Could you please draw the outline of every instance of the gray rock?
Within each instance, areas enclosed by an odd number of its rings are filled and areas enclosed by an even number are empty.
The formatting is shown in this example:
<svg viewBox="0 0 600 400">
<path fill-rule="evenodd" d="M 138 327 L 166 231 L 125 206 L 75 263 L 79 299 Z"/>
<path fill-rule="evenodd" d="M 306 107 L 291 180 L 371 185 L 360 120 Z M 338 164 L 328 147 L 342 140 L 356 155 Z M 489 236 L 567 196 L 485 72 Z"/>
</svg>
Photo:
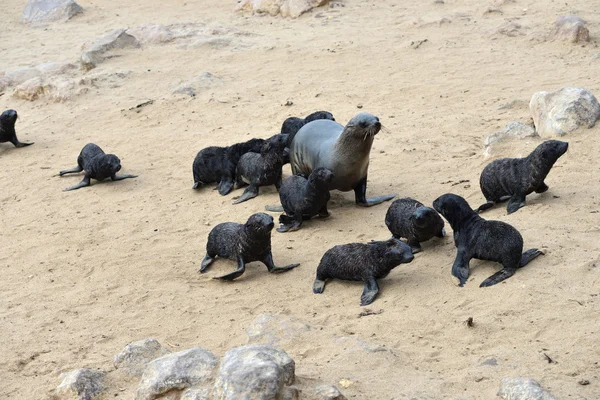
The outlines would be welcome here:
<svg viewBox="0 0 600 400">
<path fill-rule="evenodd" d="M 256 14 L 268 14 L 272 16 L 279 14 L 283 17 L 288 17 L 296 18 L 313 8 L 321 6 L 327 3 L 330 0 L 241 0 L 236 7 L 236 11 L 247 11 Z"/>
<path fill-rule="evenodd" d="M 176 353 L 169 354 L 151 361 L 147 366 L 141 379 L 136 395 L 136 400 L 151 400 L 171 390 L 183 390 L 198 385 L 205 384 L 211 380 L 217 363 L 216 357 L 210 352 L 201 348 L 194 348 Z"/>
<path fill-rule="evenodd" d="M 64 102 L 69 100 L 75 95 L 79 93 L 78 89 L 73 80 L 57 77 L 48 79 L 40 77 L 36 77 L 26 81 L 16 87 L 12 93 L 13 97 L 29 101 L 33 101 L 43 97 L 48 98 L 55 102 Z"/>
<path fill-rule="evenodd" d="M 280 346 L 282 341 L 290 341 L 311 330 L 311 328 L 308 324 L 304 323 L 299 320 L 285 316 L 270 314 L 260 314 L 245 331 L 248 337 L 248 343 L 258 343 L 273 346 Z"/>
<path fill-rule="evenodd" d="M 134 28 L 130 28 L 126 32 L 136 38 L 139 42 L 144 44 L 149 43 L 157 44 L 170 42 L 175 39 L 175 36 L 171 30 L 167 27 L 161 24 L 147 24 Z"/>
<path fill-rule="evenodd" d="M 85 368 L 81 369 L 77 369 L 61 375 L 62 382 L 56 389 L 56 394 L 59 399 L 66 399 L 91 400 L 99 395 L 104 390 L 104 386 L 102 382 L 105 374 L 100 371 L 96 371 Z"/>
<path fill-rule="evenodd" d="M 495 29 L 491 34 L 498 34 L 510 37 L 514 37 L 521 36 L 525 35 L 525 27 L 518 23 L 513 21 L 506 21 Z"/>
<path fill-rule="evenodd" d="M 252 344 L 232 349 L 227 352 L 222 360 L 218 376 L 213 389 L 213 398 L 227 400 L 282 400 L 285 392 L 284 385 L 292 385 L 295 379 L 295 364 L 285 351 L 274 348 L 270 346 Z"/>
<path fill-rule="evenodd" d="M 40 24 L 58 21 L 66 21 L 78 14 L 83 12 L 83 8 L 78 5 L 74 0 L 29 0 L 24 9 L 22 15 L 21 22 L 27 24 Z"/>
<path fill-rule="evenodd" d="M 76 65 L 69 63 L 65 63 L 51 62 L 18 69 L 5 71 L 4 75 L 0 77 L 0 91 L 8 87 L 19 85 L 31 79 L 40 77 L 43 78 L 47 78 L 59 75 L 65 75 L 77 69 Z"/>
<path fill-rule="evenodd" d="M 530 102 L 530 109 L 536 129 L 539 135 L 544 138 L 556 135 L 562 136 L 581 128 L 579 127 L 592 128 L 595 124 L 596 120 L 600 117 L 600 105 L 592 93 L 582 88 L 565 87 L 553 92 L 538 92 L 533 95 Z"/>
<path fill-rule="evenodd" d="M 483 366 L 497 366 L 498 364 L 497 359 L 493 358 L 488 358 L 490 359 L 487 359 L 480 364 Z"/>
<path fill-rule="evenodd" d="M 315 392 L 317 399 L 322 400 L 346 400 L 346 398 L 335 386 L 331 385 L 320 385 L 315 388 Z"/>
<path fill-rule="evenodd" d="M 582 42 L 589 42 L 590 38 L 589 31 L 584 20 L 577 16 L 573 15 L 569 15 L 565 16 L 559 16 L 554 24 L 554 28 L 551 36 L 556 39 L 569 41 L 573 43 Z"/>
<path fill-rule="evenodd" d="M 193 97 L 199 92 L 214 86 L 219 86 L 223 84 L 222 80 L 209 72 L 205 72 L 197 77 L 191 80 L 186 82 L 180 83 L 177 87 L 173 92 L 173 94 L 184 94 Z"/>
<path fill-rule="evenodd" d="M 505 400 L 556 400 L 553 396 L 544 390 L 535 380 L 527 378 L 517 377 L 519 378 L 503 378 L 500 388 L 497 394 L 499 396 Z"/>
<path fill-rule="evenodd" d="M 101 37 L 83 51 L 80 58 L 80 65 L 83 70 L 90 70 L 96 67 L 99 63 L 103 62 L 106 57 L 105 53 L 115 49 L 134 48 L 139 48 L 140 44 L 136 38 L 127 33 L 125 29 L 117 29 Z"/>
<path fill-rule="evenodd" d="M 519 122 L 512 122 L 507 125 L 503 131 L 497 132 L 491 134 L 486 138 L 484 142 L 485 146 L 488 146 L 496 142 L 502 141 L 511 138 L 515 137 L 520 139 L 532 137 L 537 137 L 538 135 L 533 127 Z"/>
<path fill-rule="evenodd" d="M 171 352 L 169 350 L 164 348 L 156 339 L 151 338 L 147 338 L 128 344 L 114 359 L 114 366 L 118 369 L 122 369 L 130 375 L 141 376 L 149 362 Z"/>
<path fill-rule="evenodd" d="M 300 392 L 298 388 L 294 386 L 290 386 L 286 388 L 285 387 L 284 397 L 283 395 L 283 400 L 299 400 L 300 398 Z"/>
<path fill-rule="evenodd" d="M 178 399 L 181 400 L 209 400 L 210 398 L 210 390 L 207 388 L 203 388 L 199 389 L 187 389 L 182 393 L 180 398 Z"/>
</svg>

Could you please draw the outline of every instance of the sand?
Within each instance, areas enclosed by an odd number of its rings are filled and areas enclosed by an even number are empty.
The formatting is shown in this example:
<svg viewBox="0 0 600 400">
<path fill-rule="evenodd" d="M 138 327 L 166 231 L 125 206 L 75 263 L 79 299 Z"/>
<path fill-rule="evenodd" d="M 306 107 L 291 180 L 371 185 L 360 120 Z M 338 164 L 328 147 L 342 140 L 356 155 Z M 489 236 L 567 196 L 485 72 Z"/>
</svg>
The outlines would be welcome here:
<svg viewBox="0 0 600 400">
<path fill-rule="evenodd" d="M 503 377 L 533 377 L 558 398 L 595 399 L 600 391 L 600 296 L 600 229 L 599 126 L 567 136 L 570 147 L 548 176 L 549 192 L 528 197 L 526 207 L 511 216 L 500 206 L 483 215 L 513 224 L 523 235 L 526 248 L 539 247 L 547 252 L 508 280 L 492 288 L 479 289 L 479 283 L 499 269 L 498 264 L 474 260 L 468 285 L 458 289 L 449 275 L 455 252 L 452 235 L 426 243 L 411 264 L 401 265 L 380 283 L 381 293 L 370 308 L 382 313 L 359 318 L 362 283 L 333 281 L 319 297 L 310 291 L 321 255 L 332 245 L 389 238 L 383 219 L 389 203 L 368 209 L 355 206 L 352 193 L 333 192 L 328 220 L 307 222 L 299 232 L 273 235 L 274 260 L 279 265 L 300 262 L 301 266 L 286 274 L 270 275 L 262 264 L 251 264 L 241 278 L 230 284 L 210 279 L 234 269 L 232 262 L 217 261 L 205 275 L 196 274 L 209 230 L 222 221 L 241 221 L 279 200 L 274 188 L 263 188 L 258 198 L 233 207 L 231 199 L 209 189 L 192 191 L 191 164 L 199 149 L 276 134 L 284 118 L 327 109 L 343 124 L 361 110 L 377 115 L 389 131 L 377 134 L 371 154 L 368 194 L 398 193 L 430 204 L 438 195 L 454 191 L 476 206 L 484 202 L 478 186 L 479 173 L 492 158 L 527 155 L 541 140 L 531 138 L 502 145 L 490 159 L 483 158 L 483 138 L 513 121 L 530 122 L 528 102 L 533 92 L 577 85 L 600 95 L 598 47 L 600 1 L 503 1 L 499 12 L 484 14 L 490 3 L 476 1 L 416 2 L 344 0 L 344 7 L 318 9 L 295 20 L 234 14 L 235 1 L 80 1 L 86 12 L 68 22 L 33 29 L 18 23 L 25 1 L 3 1 L 0 71 L 46 62 L 77 62 L 82 46 L 110 30 L 152 23 L 202 23 L 237 30 L 228 46 L 184 46 L 176 42 L 120 51 L 90 73 L 127 74 L 114 85 L 104 83 L 61 104 L 45 99 L 29 102 L 13 98 L 10 90 L 0 97 L 0 109 L 16 108 L 22 118 L 16 123 L 19 140 L 36 142 L 23 150 L 0 144 L 1 279 L 0 288 L 1 398 L 40 399 L 49 398 L 62 372 L 82 367 L 113 371 L 112 358 L 130 341 L 153 336 L 174 351 L 201 346 L 221 357 L 228 348 L 248 343 L 245 330 L 259 314 L 270 313 L 307 322 L 318 334 L 287 343 L 285 349 L 296 361 L 299 384 L 354 382 L 343 391 L 349 399 L 493 399 Z M 121 158 L 124 173 L 140 175 L 135 179 L 93 185 L 71 193 L 60 190 L 79 182 L 81 176 L 57 177 L 58 170 L 74 167 L 79 150 L 90 141 Z M 546 40 L 556 16 L 572 13 L 588 21 L 593 43 L 583 45 Z M 172 94 L 173 86 L 206 72 L 216 75 L 223 83 L 189 96 Z M 342 350 L 331 344 L 339 337 L 353 337 L 387 349 L 379 352 Z M 132 398 L 138 382 L 134 379 L 113 385 L 103 398 Z M 493 32 L 509 20 L 520 24 L 523 35 L 507 36 Z M 129 109 L 150 99 L 155 103 L 136 109 Z M 499 107 L 520 99 L 512 109 Z M 481 365 L 493 357 L 498 365 Z M 473 329 L 463 322 L 472 316 Z"/>
</svg>

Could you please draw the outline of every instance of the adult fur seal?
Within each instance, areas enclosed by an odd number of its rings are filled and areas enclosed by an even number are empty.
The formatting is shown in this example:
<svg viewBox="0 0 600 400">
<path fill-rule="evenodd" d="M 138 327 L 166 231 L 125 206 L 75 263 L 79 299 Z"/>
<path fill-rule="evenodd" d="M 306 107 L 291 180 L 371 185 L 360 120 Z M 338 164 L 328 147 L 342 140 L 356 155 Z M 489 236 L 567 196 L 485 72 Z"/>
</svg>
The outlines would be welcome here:
<svg viewBox="0 0 600 400">
<path fill-rule="evenodd" d="M 117 181 L 129 178 L 136 178 L 137 176 L 128 174 L 117 176 L 116 173 L 121 169 L 120 160 L 115 154 L 105 154 L 100 147 L 93 143 L 89 143 L 84 146 L 77 159 L 78 166 L 68 170 L 59 171 L 60 176 L 67 174 L 85 171 L 85 176 L 79 184 L 63 190 L 68 191 L 78 189 L 90 185 L 91 178 L 101 181 L 110 177 L 112 181 Z"/>
<path fill-rule="evenodd" d="M 503 265 L 503 269 L 488 278 L 481 283 L 480 287 L 492 286 L 514 275 L 517 269 L 525 266 L 532 260 L 544 253 L 536 249 L 530 249 L 523 253 L 523 239 L 521 235 L 515 228 L 508 224 L 500 221 L 489 221 L 482 218 L 472 209 L 464 198 L 454 194 L 443 194 L 432 203 L 434 207 L 450 224 L 454 232 L 454 239 L 457 250 L 457 255 L 452 268 L 452 275 L 459 279 L 460 287 L 465 284 L 469 275 L 469 263 L 472 258 L 498 262 Z"/>
<path fill-rule="evenodd" d="M 24 143 L 19 141 L 16 135 L 15 125 L 18 115 L 16 110 L 10 109 L 0 114 L 0 143 L 9 142 L 13 144 L 16 148 L 25 147 L 35 143 Z"/>
<path fill-rule="evenodd" d="M 393 199 L 396 195 L 388 195 L 367 199 L 366 195 L 367 177 L 369 162 L 369 156 L 374 138 L 381 128 L 381 124 L 376 116 L 366 113 L 360 113 L 350 120 L 345 127 L 336 122 L 328 120 L 318 120 L 310 122 L 302 127 L 292 141 L 290 151 L 292 174 L 308 177 L 313 170 L 322 166 L 332 171 L 334 178 L 329 186 L 330 190 L 336 189 L 342 191 L 354 190 L 356 203 L 362 206 L 372 206 Z"/>
<path fill-rule="evenodd" d="M 316 215 L 323 217 L 329 216 L 327 209 L 327 203 L 330 198 L 328 187 L 333 177 L 332 172 L 324 168 L 318 168 L 312 171 L 308 179 L 298 175 L 291 176 L 284 181 L 279 193 L 281 203 L 286 214 L 280 215 L 279 222 L 283 225 L 276 231 L 283 232 L 293 231 L 299 229 L 302 223 L 303 219 L 309 219 Z"/>
<path fill-rule="evenodd" d="M 402 238 L 406 238 L 413 254 L 421 251 L 420 243 L 428 240 L 436 236 L 441 238 L 445 236 L 444 221 L 434 209 L 425 206 L 418 201 L 410 198 L 403 198 L 394 201 L 390 206 L 386 214 L 385 221 L 386 225 L 394 237 L 398 239 Z"/>
<path fill-rule="evenodd" d="M 289 134 L 288 141 L 288 147 L 290 146 L 292 141 L 294 137 L 301 128 L 308 123 L 315 120 L 324 119 L 335 121 L 335 119 L 331 113 L 326 111 L 318 111 L 309 115 L 303 119 L 302 118 L 292 117 L 287 118 L 282 125 L 281 130 L 281 134 Z"/>
<path fill-rule="evenodd" d="M 250 216 L 245 225 L 231 222 L 222 223 L 215 226 L 208 235 L 207 254 L 202 261 L 199 272 L 204 273 L 217 256 L 238 261 L 237 271 L 213 279 L 232 280 L 242 275 L 245 270 L 245 264 L 255 261 L 260 261 L 266 265 L 269 272 L 274 273 L 287 271 L 298 266 L 300 264 L 293 264 L 283 267 L 275 267 L 271 251 L 271 232 L 274 226 L 273 218 L 265 213 L 257 213 Z"/>
<path fill-rule="evenodd" d="M 392 269 L 403 263 L 410 263 L 414 257 L 409 247 L 399 240 L 392 238 L 386 241 L 374 241 L 367 244 L 353 243 L 335 246 L 327 251 L 323 256 L 317 269 L 316 278 L 313 285 L 313 292 L 316 294 L 323 293 L 326 279 L 336 279 L 356 281 L 361 281 L 365 283 L 360 305 L 363 306 L 371 304 L 374 300 L 379 290 L 377 280 L 386 277 Z"/>
<path fill-rule="evenodd" d="M 526 158 L 505 158 L 493 161 L 485 167 L 480 176 L 480 187 L 487 201 L 475 211 L 480 212 L 490 208 L 498 202 L 508 200 L 507 211 L 509 215 L 525 205 L 525 197 L 533 192 L 542 193 L 548 190 L 548 186 L 543 182 L 553 165 L 568 149 L 568 143 L 556 140 L 548 140 L 540 144 Z"/>
</svg>

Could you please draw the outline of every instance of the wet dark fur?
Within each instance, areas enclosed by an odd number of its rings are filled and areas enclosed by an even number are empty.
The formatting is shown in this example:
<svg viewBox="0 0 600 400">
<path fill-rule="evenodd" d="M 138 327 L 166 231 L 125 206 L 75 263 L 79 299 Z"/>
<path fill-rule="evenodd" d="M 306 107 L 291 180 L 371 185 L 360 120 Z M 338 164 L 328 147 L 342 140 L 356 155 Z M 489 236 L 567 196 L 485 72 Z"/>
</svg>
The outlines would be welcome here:
<svg viewBox="0 0 600 400">
<path fill-rule="evenodd" d="M 357 281 L 363 281 L 365 284 L 363 293 L 361 297 L 361 306 L 372 304 L 379 290 L 377 280 L 386 277 L 392 269 L 400 264 L 411 262 L 414 257 L 409 247 L 399 240 L 393 238 L 386 241 L 375 241 L 368 244 L 356 243 L 335 246 L 327 251 L 323 256 L 317 269 L 316 278 L 313 287 L 313 293 L 323 293 L 326 279 L 337 279 Z"/>
<path fill-rule="evenodd" d="M 194 189 L 197 189 L 207 184 L 217 182 L 218 184 L 217 189 L 221 195 L 226 195 L 230 193 L 233 188 L 233 184 L 237 165 L 241 157 L 248 152 L 259 152 L 264 144 L 264 139 L 252 139 L 246 142 L 239 143 L 226 147 L 211 146 L 201 150 L 194 159 L 193 165 Z"/>
<path fill-rule="evenodd" d="M 434 201 L 433 206 L 450 224 L 454 232 L 454 239 L 458 254 L 452 267 L 452 275 L 459 279 L 460 287 L 465 284 L 469 275 L 469 263 L 472 258 L 498 262 L 503 265 L 503 269 L 482 282 L 480 287 L 492 286 L 514 275 L 517 269 L 523 267 L 532 260 L 543 253 L 537 249 L 530 249 L 523 253 L 523 239 L 520 233 L 512 226 L 500 221 L 489 221 L 482 218 L 472 209 L 464 198 L 453 194 L 444 194 Z"/>
<path fill-rule="evenodd" d="M 525 197 L 533 192 L 542 193 L 548 190 L 548 186 L 543 182 L 553 165 L 568 149 L 568 143 L 555 140 L 549 140 L 540 144 L 526 158 L 505 158 L 493 161 L 485 167 L 480 176 L 480 187 L 487 201 L 475 211 L 480 212 L 490 208 L 495 204 L 508 199 L 507 211 L 509 214 L 516 211 L 525 205 Z"/>
<path fill-rule="evenodd" d="M 398 239 L 405 238 L 413 253 L 418 253 L 421 249 L 420 243 L 428 240 L 435 236 L 440 237 L 444 237 L 445 233 L 444 228 L 444 221 L 434 209 L 425 206 L 418 201 L 410 198 L 403 198 L 394 201 L 390 206 L 387 212 L 385 219 L 386 225 L 394 237 Z"/>
<path fill-rule="evenodd" d="M 280 189 L 282 182 L 283 153 L 286 146 L 286 136 L 279 134 L 272 137 L 266 141 L 261 149 L 260 154 L 251 152 L 242 155 L 237 165 L 236 172 L 235 189 L 247 184 L 249 185 L 241 197 L 234 204 L 240 203 L 258 195 L 260 185 L 261 186 L 275 185 L 278 191 Z"/>
<path fill-rule="evenodd" d="M 275 266 L 272 259 L 271 246 L 271 232 L 274 226 L 273 218 L 265 213 L 252 214 L 245 224 L 241 224 L 230 222 L 222 223 L 215 226 L 208 235 L 208 241 L 206 246 L 207 254 L 202 262 L 199 272 L 204 273 L 217 256 L 238 261 L 238 268 L 234 272 L 214 279 L 232 280 L 242 275 L 245 270 L 245 264 L 256 261 L 264 262 L 270 272 L 281 272 L 294 268 L 300 264 L 294 264 L 280 268 Z"/>
<path fill-rule="evenodd" d="M 329 214 L 327 210 L 327 203 L 330 198 L 328 187 L 333 175 L 330 170 L 323 168 L 318 168 L 313 170 L 308 179 L 301 176 L 292 176 L 286 179 L 283 183 L 280 190 L 280 200 L 285 213 L 279 217 L 279 222 L 284 225 L 276 230 L 280 232 L 285 232 L 299 229 L 303 219 L 309 219 L 316 215 L 326 218 Z"/>
<path fill-rule="evenodd" d="M 81 183 L 65 190 L 73 190 L 90 184 L 90 178 L 100 181 L 110 178 L 114 181 L 116 181 L 128 178 L 133 178 L 138 177 L 129 174 L 118 176 L 116 174 L 121 168 L 120 160 L 115 154 L 106 154 L 100 147 L 93 143 L 88 143 L 82 149 L 77 159 L 78 166 L 69 170 L 60 171 L 59 176 L 71 173 L 85 172 L 85 177 Z"/>
<path fill-rule="evenodd" d="M 0 143 L 8 142 L 12 143 L 16 147 L 26 147 L 35 143 L 24 143 L 19 141 L 16 135 L 15 125 L 18 115 L 15 110 L 9 109 L 0 114 Z"/>
<path fill-rule="evenodd" d="M 299 130 L 307 123 L 315 120 L 322 119 L 328 119 L 334 121 L 336 120 L 331 113 L 326 111 L 318 111 L 309 115 L 304 119 L 295 117 L 291 117 L 286 119 L 282 125 L 281 130 L 281 134 L 289 134 L 287 145 L 288 149 L 294 137 Z"/>
</svg>

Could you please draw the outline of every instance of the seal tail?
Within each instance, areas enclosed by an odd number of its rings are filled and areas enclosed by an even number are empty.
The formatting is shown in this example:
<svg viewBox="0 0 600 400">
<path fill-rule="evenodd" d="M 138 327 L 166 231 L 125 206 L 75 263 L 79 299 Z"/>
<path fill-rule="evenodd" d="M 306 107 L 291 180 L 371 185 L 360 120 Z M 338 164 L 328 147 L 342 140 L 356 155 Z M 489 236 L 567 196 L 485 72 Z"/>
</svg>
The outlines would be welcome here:
<svg viewBox="0 0 600 400">
<path fill-rule="evenodd" d="M 194 186 L 193 184 L 192 189 L 196 190 L 197 189 L 202 186 L 201 182 L 194 182 Z"/>
<path fill-rule="evenodd" d="M 521 268 L 528 264 L 531 261 L 541 255 L 544 255 L 544 252 L 537 249 L 538 248 L 534 248 L 526 251 L 522 254 L 521 262 L 520 263 L 519 268 Z"/>
</svg>

